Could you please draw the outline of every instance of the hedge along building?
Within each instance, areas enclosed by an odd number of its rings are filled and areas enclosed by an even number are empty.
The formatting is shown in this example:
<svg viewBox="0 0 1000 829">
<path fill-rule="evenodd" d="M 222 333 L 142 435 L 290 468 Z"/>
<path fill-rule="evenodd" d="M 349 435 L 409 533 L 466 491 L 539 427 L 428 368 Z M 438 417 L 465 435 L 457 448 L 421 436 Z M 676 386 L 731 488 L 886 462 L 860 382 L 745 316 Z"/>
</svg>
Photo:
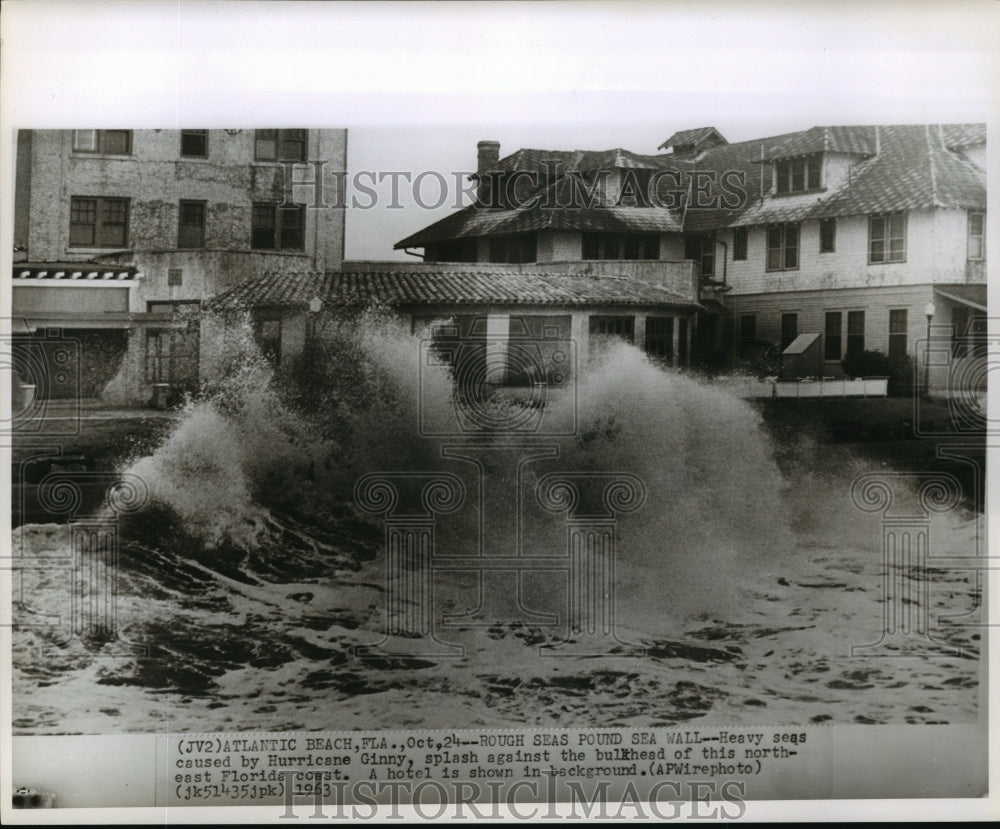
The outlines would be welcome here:
<svg viewBox="0 0 1000 829">
<path fill-rule="evenodd" d="M 622 149 L 598 152 L 522 149 L 500 160 L 496 141 L 478 144 L 478 201 L 400 241 L 396 248 L 422 248 L 425 261 L 474 263 L 514 261 L 587 270 L 596 264 L 627 279 L 640 264 L 651 272 L 687 260 L 697 264 L 703 310 L 697 317 L 696 355 L 704 362 L 724 365 L 735 353 L 763 342 L 790 352 L 785 364 L 797 374 L 842 377 L 841 361 L 849 352 L 869 350 L 912 358 L 916 380 L 936 393 L 949 393 L 956 376 L 985 376 L 972 362 L 984 360 L 980 339 L 986 307 L 985 242 L 985 125 L 946 125 L 826 127 L 730 144 L 711 127 L 675 133 L 661 145 L 662 155 L 639 155 Z"/>
<path fill-rule="evenodd" d="M 372 307 L 390 308 L 415 333 L 425 333 L 489 358 L 473 360 L 472 369 L 489 369 L 482 382 L 492 385 L 556 384 L 574 376 L 573 360 L 585 360 L 598 337 L 617 336 L 646 344 L 646 351 L 669 363 L 684 364 L 690 351 L 694 315 L 701 307 L 697 301 L 698 277 L 691 262 L 641 278 L 602 273 L 599 266 L 584 274 L 575 270 L 512 264 L 467 266 L 376 262 L 346 263 L 344 271 L 323 273 L 269 274 L 248 281 L 215 299 L 210 308 L 221 314 L 250 313 L 260 346 L 287 373 L 307 352 L 310 333 L 323 315 L 351 315 Z"/>
<path fill-rule="evenodd" d="M 307 210 L 305 204 L 285 207 L 288 169 L 296 181 L 309 176 L 305 162 L 325 161 L 329 170 L 346 167 L 346 130 L 265 129 L 91 130 L 20 130 L 17 139 L 13 283 L 14 351 L 23 381 L 35 384 L 41 397 L 85 396 L 126 403 L 150 401 L 155 385 L 177 392 L 195 387 L 199 378 L 199 326 L 195 312 L 207 298 L 259 273 L 308 270 L 333 270 L 341 266 L 344 246 L 344 217 L 342 209 Z M 51 358 L 61 342 L 71 346 L 69 370 L 49 371 Z"/>
</svg>

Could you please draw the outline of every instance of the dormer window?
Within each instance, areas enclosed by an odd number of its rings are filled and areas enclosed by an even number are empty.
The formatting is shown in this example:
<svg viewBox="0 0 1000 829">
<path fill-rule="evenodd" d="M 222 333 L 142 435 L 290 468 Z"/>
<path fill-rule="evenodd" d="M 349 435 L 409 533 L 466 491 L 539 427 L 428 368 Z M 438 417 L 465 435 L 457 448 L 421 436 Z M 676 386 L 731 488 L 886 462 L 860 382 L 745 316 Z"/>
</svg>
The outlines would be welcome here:
<svg viewBox="0 0 1000 829">
<path fill-rule="evenodd" d="M 822 156 L 818 154 L 811 156 L 775 161 L 775 192 L 779 195 L 791 194 L 819 190 L 821 186 L 821 168 Z"/>
</svg>

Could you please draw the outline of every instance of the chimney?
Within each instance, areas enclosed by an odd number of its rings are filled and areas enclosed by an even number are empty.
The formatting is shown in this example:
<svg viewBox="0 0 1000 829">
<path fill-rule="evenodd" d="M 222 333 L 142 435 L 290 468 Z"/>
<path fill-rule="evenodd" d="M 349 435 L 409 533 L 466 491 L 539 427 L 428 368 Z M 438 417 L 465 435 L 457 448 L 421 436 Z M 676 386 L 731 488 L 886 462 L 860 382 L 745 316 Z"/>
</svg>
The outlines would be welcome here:
<svg viewBox="0 0 1000 829">
<path fill-rule="evenodd" d="M 500 143 L 496 141 L 484 140 L 478 142 L 477 149 L 478 201 L 482 204 L 490 204 L 490 178 L 486 173 L 498 170 Z"/>
</svg>

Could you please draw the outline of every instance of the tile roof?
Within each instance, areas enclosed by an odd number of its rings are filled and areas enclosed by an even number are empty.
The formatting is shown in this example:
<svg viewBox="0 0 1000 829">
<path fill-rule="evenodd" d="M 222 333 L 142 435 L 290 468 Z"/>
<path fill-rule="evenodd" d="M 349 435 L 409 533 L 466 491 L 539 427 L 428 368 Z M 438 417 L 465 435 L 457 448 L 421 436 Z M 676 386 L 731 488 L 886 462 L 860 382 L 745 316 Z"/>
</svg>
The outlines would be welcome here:
<svg viewBox="0 0 1000 829">
<path fill-rule="evenodd" d="M 822 201 L 813 215 L 819 217 L 929 208 L 973 208 L 986 206 L 986 188 L 985 175 L 971 163 L 947 149 L 943 130 L 933 125 L 883 127 L 879 155 L 858 165 L 840 190 Z"/>
<path fill-rule="evenodd" d="M 682 228 L 679 213 L 668 208 L 619 206 L 584 208 L 562 208 L 546 206 L 544 202 L 529 208 L 514 210 L 470 206 L 450 215 L 396 243 L 395 249 L 423 246 L 428 243 L 453 239 L 521 233 L 542 230 L 639 232 L 680 232 Z"/>
<path fill-rule="evenodd" d="M 279 308 L 306 308 L 313 297 L 321 298 L 325 307 L 363 308 L 373 304 L 393 306 L 446 305 L 541 305 L 576 306 L 603 305 L 698 307 L 697 303 L 658 285 L 629 277 L 599 276 L 559 273 L 474 270 L 462 271 L 387 271 L 270 273 L 251 279 L 212 300 L 208 307 L 222 311 L 256 307 Z"/>
<path fill-rule="evenodd" d="M 875 127 L 869 126 L 852 127 L 847 125 L 833 127 L 814 127 L 776 143 L 765 155 L 765 160 L 783 159 L 823 152 L 834 152 L 868 156 L 874 155 L 876 150 Z"/>
<path fill-rule="evenodd" d="M 986 141 L 985 124 L 884 126 L 821 126 L 798 132 L 710 147 L 695 158 L 678 158 L 671 154 L 643 155 L 620 149 L 601 151 L 568 151 L 520 150 L 498 162 L 501 170 L 543 171 L 548 160 L 553 174 L 538 183 L 542 203 L 507 209 L 471 206 L 456 212 L 396 243 L 395 248 L 416 247 L 451 239 L 552 229 L 563 230 L 634 232 L 697 232 L 729 227 L 898 210 L 933 208 L 986 208 L 985 172 L 954 151 Z M 571 203 L 569 172 L 592 177 L 597 171 L 629 168 L 673 171 L 687 187 L 694 171 L 715 174 L 715 181 L 704 181 L 706 200 L 718 199 L 721 207 L 701 208 L 680 192 L 678 202 L 662 201 L 663 207 L 635 207 L 598 201 L 587 209 L 557 206 Z M 859 157 L 846 179 L 830 190 L 798 196 L 769 197 L 774 160 L 818 152 L 846 153 Z M 676 133 L 661 147 L 710 135 L 713 127 Z"/>
<path fill-rule="evenodd" d="M 986 140 L 986 124 L 951 124 L 943 125 L 946 146 L 953 149 L 984 144 Z"/>
<path fill-rule="evenodd" d="M 684 218 L 684 231 L 689 232 L 883 212 L 936 208 L 986 208 L 986 184 L 984 172 L 966 159 L 949 149 L 949 143 L 959 141 L 966 147 L 985 139 L 985 125 L 900 125 L 878 127 L 878 153 L 859 160 L 842 183 L 829 191 L 777 197 L 768 196 L 772 166 L 766 159 L 780 157 L 791 150 L 801 150 L 824 142 L 842 152 L 853 146 L 859 153 L 875 136 L 875 127 L 816 128 L 800 133 L 720 147 L 707 151 L 695 164 L 693 169 L 734 170 L 745 176 L 746 203 L 735 209 L 689 209 Z M 712 196 L 725 195 L 720 186 L 712 186 Z"/>
<path fill-rule="evenodd" d="M 657 149 L 665 149 L 673 147 L 696 145 L 716 135 L 721 140 L 723 144 L 728 143 L 717 129 L 709 126 L 700 128 L 680 131 L 676 132 L 660 145 Z"/>
</svg>

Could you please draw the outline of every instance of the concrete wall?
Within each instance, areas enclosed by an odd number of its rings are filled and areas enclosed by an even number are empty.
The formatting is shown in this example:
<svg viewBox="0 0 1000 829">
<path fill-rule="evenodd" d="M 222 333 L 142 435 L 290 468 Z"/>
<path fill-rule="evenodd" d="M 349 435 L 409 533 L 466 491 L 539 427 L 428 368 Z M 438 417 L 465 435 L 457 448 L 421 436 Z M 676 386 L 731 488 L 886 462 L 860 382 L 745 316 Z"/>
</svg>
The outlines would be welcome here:
<svg viewBox="0 0 1000 829">
<path fill-rule="evenodd" d="M 728 279 L 733 295 L 858 287 L 882 287 L 925 284 L 931 282 L 964 282 L 966 278 L 967 238 L 966 210 L 933 210 L 910 211 L 908 215 L 906 241 L 906 261 L 900 263 L 868 264 L 868 216 L 841 217 L 837 219 L 835 253 L 819 253 L 820 230 L 818 220 L 800 223 L 799 266 L 796 270 L 766 271 L 766 227 L 749 227 L 748 240 L 748 258 L 744 261 L 733 261 L 731 246 L 729 252 Z"/>
</svg>

